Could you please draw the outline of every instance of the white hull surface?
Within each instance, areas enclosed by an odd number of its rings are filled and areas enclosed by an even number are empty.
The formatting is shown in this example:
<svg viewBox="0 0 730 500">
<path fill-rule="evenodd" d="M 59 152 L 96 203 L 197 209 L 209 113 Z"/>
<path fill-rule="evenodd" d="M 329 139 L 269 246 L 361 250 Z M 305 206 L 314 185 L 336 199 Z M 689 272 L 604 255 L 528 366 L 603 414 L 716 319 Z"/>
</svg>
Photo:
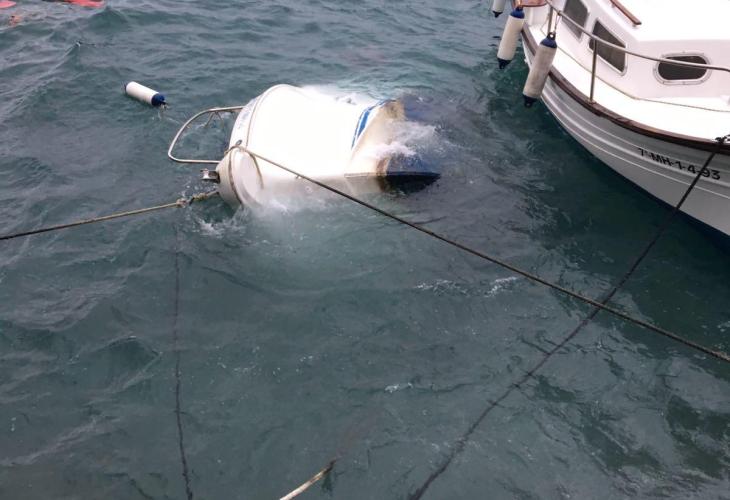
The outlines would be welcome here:
<svg viewBox="0 0 730 500">
<path fill-rule="evenodd" d="M 607 119 L 594 114 L 572 98 L 553 81 L 549 81 L 543 94 L 543 99 L 547 107 L 566 131 L 594 155 L 614 170 L 655 197 L 673 206 L 677 204 L 700 170 L 710 153 L 706 151 L 694 149 L 642 135 L 617 125 Z M 730 157 L 718 154 L 709 167 L 708 176 L 703 176 L 683 206 L 681 210 L 696 219 L 730 236 Z"/>
<path fill-rule="evenodd" d="M 391 154 L 388 145 L 393 142 L 398 124 L 405 119 L 402 105 L 396 101 L 359 104 L 339 100 L 287 85 L 278 85 L 270 89 L 246 106 L 240 113 L 234 126 L 230 141 L 230 150 L 218 166 L 221 194 L 230 204 L 261 205 L 274 201 L 281 202 L 310 195 L 313 185 L 276 166 L 273 162 L 352 195 L 380 190 L 392 186 L 398 187 L 398 181 L 432 182 L 438 176 L 432 172 L 413 167 L 414 163 L 402 162 Z"/>
</svg>

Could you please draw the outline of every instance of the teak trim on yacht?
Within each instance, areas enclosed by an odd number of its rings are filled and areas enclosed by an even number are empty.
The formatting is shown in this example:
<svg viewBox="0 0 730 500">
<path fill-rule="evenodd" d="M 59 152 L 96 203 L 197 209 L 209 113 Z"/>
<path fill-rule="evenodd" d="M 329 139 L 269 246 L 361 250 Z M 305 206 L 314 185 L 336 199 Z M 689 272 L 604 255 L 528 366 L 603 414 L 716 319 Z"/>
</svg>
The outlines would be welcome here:
<svg viewBox="0 0 730 500">
<path fill-rule="evenodd" d="M 717 143 L 714 138 L 700 139 L 659 129 L 631 120 L 616 113 L 595 102 L 591 102 L 589 98 L 582 93 L 553 67 L 550 71 L 549 76 L 552 81 L 573 99 L 596 115 L 603 117 L 620 126 L 636 133 L 682 146 L 709 151 L 714 151 L 717 147 Z M 534 57 L 537 44 L 528 27 L 524 27 L 522 32 L 525 46 Z M 725 144 L 720 151 L 720 154 L 730 156 L 730 144 Z"/>
<path fill-rule="evenodd" d="M 610 0 L 611 4 L 616 8 L 627 18 L 631 21 L 634 26 L 638 26 L 643 23 L 632 13 L 618 0 Z"/>
</svg>

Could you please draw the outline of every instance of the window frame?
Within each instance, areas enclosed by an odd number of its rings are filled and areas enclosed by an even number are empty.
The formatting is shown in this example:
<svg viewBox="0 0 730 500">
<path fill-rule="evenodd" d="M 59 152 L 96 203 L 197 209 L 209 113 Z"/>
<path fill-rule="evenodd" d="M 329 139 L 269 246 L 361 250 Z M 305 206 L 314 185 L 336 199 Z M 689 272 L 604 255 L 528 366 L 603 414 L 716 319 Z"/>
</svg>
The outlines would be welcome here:
<svg viewBox="0 0 730 500">
<path fill-rule="evenodd" d="M 653 72 L 657 80 L 664 85 L 696 85 L 704 83 L 712 75 L 712 70 L 708 69 L 705 70 L 705 74 L 700 78 L 695 79 L 673 80 L 668 80 L 661 76 L 659 72 L 659 66 L 664 63 L 658 61 L 654 66 Z M 712 63 L 708 56 L 699 52 L 682 52 L 678 53 L 671 53 L 660 56 L 665 59 L 675 57 L 698 57 L 703 59 L 705 65 L 711 65 Z"/>
<path fill-rule="evenodd" d="M 578 21 L 573 19 L 569 17 L 565 11 L 569 3 L 573 1 L 578 2 L 585 8 L 586 13 L 586 17 L 581 26 L 581 27 L 585 29 L 591 16 L 590 12 L 583 0 L 565 0 L 563 11 L 565 15 L 578 24 Z M 573 31 L 574 26 L 569 22 L 566 25 L 569 32 L 579 40 L 577 41 L 581 41 L 584 33 L 576 28 L 577 33 Z"/>
<path fill-rule="evenodd" d="M 627 54 L 623 52 L 624 58 L 624 65 L 623 70 L 620 69 L 599 54 L 596 56 L 620 75 L 622 76 L 626 74 L 629 66 L 629 59 Z M 622 44 L 624 49 L 626 48 L 625 42 L 597 18 L 596 18 L 590 33 L 597 38 L 602 38 L 595 34 L 596 25 L 600 24 L 604 30 Z M 592 37 L 588 37 L 588 49 L 591 54 L 595 52 L 595 48 L 591 49 L 591 42 L 595 46 L 600 43 L 595 41 Z M 611 43 L 611 42 L 607 40 L 605 41 Z"/>
</svg>

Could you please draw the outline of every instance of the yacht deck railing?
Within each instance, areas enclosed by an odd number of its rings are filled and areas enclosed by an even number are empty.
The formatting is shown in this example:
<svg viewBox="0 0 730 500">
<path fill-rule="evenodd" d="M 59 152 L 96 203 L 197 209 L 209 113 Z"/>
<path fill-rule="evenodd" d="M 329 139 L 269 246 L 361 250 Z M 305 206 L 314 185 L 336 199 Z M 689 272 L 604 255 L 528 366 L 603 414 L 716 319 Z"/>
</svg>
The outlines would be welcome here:
<svg viewBox="0 0 730 500">
<path fill-rule="evenodd" d="M 548 20 L 548 32 L 552 32 L 552 22 L 554 14 L 563 19 L 594 41 L 610 48 L 632 56 L 665 64 L 703 69 L 710 71 L 720 71 L 730 74 L 730 68 L 721 66 L 683 61 L 646 55 L 606 41 L 598 36 L 586 30 L 583 26 L 572 19 L 562 10 L 557 8 L 551 0 L 545 1 L 550 8 Z M 594 104 L 598 50 L 594 44 L 591 73 L 590 100 Z"/>
</svg>

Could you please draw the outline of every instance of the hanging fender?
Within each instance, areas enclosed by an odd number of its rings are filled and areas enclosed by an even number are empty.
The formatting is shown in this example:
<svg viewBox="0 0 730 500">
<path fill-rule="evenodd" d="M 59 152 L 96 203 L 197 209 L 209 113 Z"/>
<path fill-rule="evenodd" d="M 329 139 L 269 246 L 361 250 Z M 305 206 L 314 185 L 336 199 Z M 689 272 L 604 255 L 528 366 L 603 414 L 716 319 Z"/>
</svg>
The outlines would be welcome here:
<svg viewBox="0 0 730 500">
<path fill-rule="evenodd" d="M 506 0 L 493 0 L 492 7 L 492 9 L 491 9 L 493 13 L 495 18 L 499 17 L 504 11 L 505 8 Z"/>
<path fill-rule="evenodd" d="M 525 107 L 531 107 L 539 99 L 543 92 L 551 68 L 556 55 L 558 46 L 555 40 L 555 32 L 549 34 L 539 45 L 536 52 L 523 90 L 523 94 Z"/>
<path fill-rule="evenodd" d="M 520 35 L 525 23 L 525 15 L 522 6 L 518 5 L 510 14 L 506 23 L 500 43 L 497 56 L 500 69 L 504 69 L 513 59 L 515 54 Z"/>
</svg>

